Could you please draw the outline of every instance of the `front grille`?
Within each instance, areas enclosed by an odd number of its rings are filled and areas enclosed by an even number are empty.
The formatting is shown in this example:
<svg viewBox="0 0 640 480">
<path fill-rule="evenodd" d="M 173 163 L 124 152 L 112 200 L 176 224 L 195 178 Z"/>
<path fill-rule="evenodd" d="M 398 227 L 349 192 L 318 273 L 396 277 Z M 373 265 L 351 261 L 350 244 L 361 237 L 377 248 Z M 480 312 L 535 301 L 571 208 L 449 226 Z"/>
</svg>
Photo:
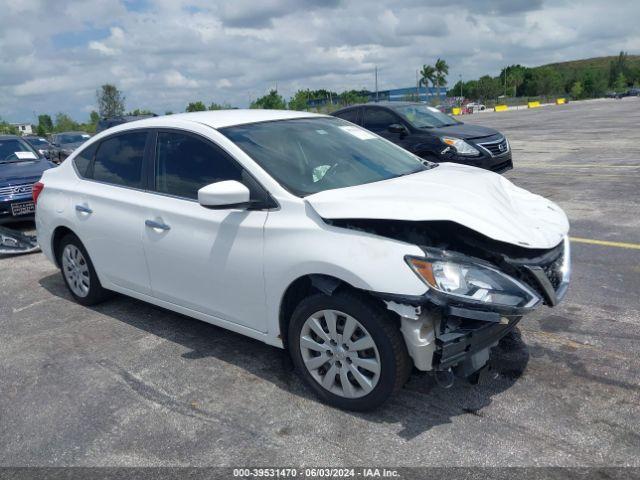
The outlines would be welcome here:
<svg viewBox="0 0 640 480">
<path fill-rule="evenodd" d="M 33 183 L 26 183 L 22 184 L 0 187 L 0 195 L 11 195 L 22 194 L 31 192 Z"/>
<path fill-rule="evenodd" d="M 509 152 L 509 146 L 507 141 L 505 137 L 502 137 L 500 140 L 482 143 L 477 143 L 482 147 L 488 151 L 489 151 L 492 156 L 497 156 L 505 154 Z"/>
<path fill-rule="evenodd" d="M 563 258 L 563 255 L 560 255 L 556 260 L 546 265 L 542 266 L 545 274 L 556 291 L 558 289 L 562 280 L 562 275 L 561 271 Z"/>
</svg>

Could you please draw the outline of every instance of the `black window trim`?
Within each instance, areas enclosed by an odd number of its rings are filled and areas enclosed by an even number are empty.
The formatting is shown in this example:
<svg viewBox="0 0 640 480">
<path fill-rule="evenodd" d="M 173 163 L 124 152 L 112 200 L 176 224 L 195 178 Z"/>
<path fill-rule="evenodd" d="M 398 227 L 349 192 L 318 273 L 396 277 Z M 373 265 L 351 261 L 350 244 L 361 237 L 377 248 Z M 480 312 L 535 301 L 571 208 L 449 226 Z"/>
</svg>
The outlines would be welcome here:
<svg viewBox="0 0 640 480">
<path fill-rule="evenodd" d="M 148 192 L 148 183 L 147 168 L 148 162 L 147 157 L 149 152 L 151 133 L 152 129 L 146 127 L 116 132 L 88 145 L 84 146 L 82 151 L 96 144 L 96 149 L 87 168 L 87 175 L 84 176 L 80 174 L 75 164 L 75 156 L 72 163 L 74 170 L 81 180 L 93 182 L 105 185 L 137 191 Z M 142 187 L 140 188 L 103 181 L 92 178 L 94 170 L 94 164 L 96 155 L 102 143 L 107 140 L 129 133 L 138 133 L 143 132 L 147 134 L 143 156 L 142 167 Z"/>
<path fill-rule="evenodd" d="M 153 194 L 195 203 L 199 203 L 197 199 L 156 191 L 155 180 L 158 165 L 156 155 L 158 133 L 178 133 L 195 138 L 221 151 L 234 164 L 251 179 L 254 184 L 253 186 L 245 185 L 255 197 L 262 197 L 262 204 L 255 207 L 248 208 L 248 210 L 279 210 L 280 206 L 278 202 L 254 175 L 243 165 L 227 150 L 216 142 L 201 134 L 180 128 L 176 127 L 158 127 L 150 129 L 150 137 L 151 141 L 148 145 L 148 157 L 146 161 L 147 183 L 148 188 L 147 192 Z"/>
</svg>

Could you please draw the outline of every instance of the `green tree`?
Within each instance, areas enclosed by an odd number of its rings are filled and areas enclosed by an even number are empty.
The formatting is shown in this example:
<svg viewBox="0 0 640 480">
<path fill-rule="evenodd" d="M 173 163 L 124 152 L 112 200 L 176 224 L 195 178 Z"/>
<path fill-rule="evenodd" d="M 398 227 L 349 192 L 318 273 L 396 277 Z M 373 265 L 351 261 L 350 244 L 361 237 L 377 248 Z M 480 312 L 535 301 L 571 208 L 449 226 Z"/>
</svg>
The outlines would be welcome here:
<svg viewBox="0 0 640 480">
<path fill-rule="evenodd" d="M 489 99 L 493 99 L 497 98 L 500 94 L 501 90 L 500 80 L 492 77 L 488 75 L 484 75 L 477 81 L 476 90 L 476 97 L 484 102 L 485 102 Z"/>
<path fill-rule="evenodd" d="M 419 73 L 420 77 L 419 80 L 419 84 L 424 86 L 428 89 L 430 83 L 435 86 L 436 72 L 434 67 L 430 65 L 423 65 Z"/>
<path fill-rule="evenodd" d="M 435 73 L 435 85 L 438 97 L 440 99 L 440 87 L 445 86 L 447 82 L 446 78 L 449 72 L 449 67 L 445 60 L 438 58 L 436 62 L 434 67 Z"/>
<path fill-rule="evenodd" d="M 527 95 L 532 96 L 545 95 L 549 95 L 562 92 L 564 86 L 561 75 L 554 69 L 550 67 L 544 67 L 540 68 L 536 68 L 532 70 L 530 79 L 527 83 Z"/>
<path fill-rule="evenodd" d="M 198 101 L 194 102 L 190 102 L 187 106 L 185 110 L 187 112 L 189 112 L 206 111 L 207 109 L 205 105 L 202 101 Z"/>
<path fill-rule="evenodd" d="M 0 118 L 0 134 L 5 134 L 18 135 L 18 128 L 12 125 Z"/>
<path fill-rule="evenodd" d="M 53 131 L 53 123 L 50 115 L 46 114 L 40 114 L 42 115 L 38 115 L 38 130 L 41 130 L 47 133 L 41 135 L 47 135 L 45 134 Z"/>
<path fill-rule="evenodd" d="M 278 94 L 277 90 L 273 89 L 267 94 L 257 99 L 251 103 L 250 108 L 257 109 L 286 109 L 286 103 L 283 97 Z"/>
<path fill-rule="evenodd" d="M 340 103 L 345 106 L 357 104 L 362 103 L 366 103 L 367 97 L 364 91 L 349 90 L 343 92 L 339 95 Z"/>
<path fill-rule="evenodd" d="M 147 109 L 142 109 L 136 108 L 136 109 L 127 113 L 126 115 L 131 116 L 154 115 L 155 113 Z"/>
<path fill-rule="evenodd" d="M 628 64 L 628 53 L 620 50 L 618 57 L 610 62 L 609 79 L 609 85 L 615 89 L 615 85 L 621 73 L 626 76 L 625 77 L 631 74 Z"/>
<path fill-rule="evenodd" d="M 586 97 L 593 98 L 601 97 L 607 91 L 607 80 L 606 71 L 594 69 L 585 70 L 581 80 L 584 88 L 584 94 Z"/>
<path fill-rule="evenodd" d="M 570 94 L 573 99 L 581 99 L 584 91 L 582 83 L 579 81 L 575 81 L 571 87 L 570 92 Z"/>
<path fill-rule="evenodd" d="M 224 110 L 229 109 L 232 107 L 227 103 L 221 104 L 215 103 L 217 102 L 213 102 L 209 105 L 208 110 L 212 111 L 219 110 Z"/>
<path fill-rule="evenodd" d="M 98 111 L 101 117 L 114 117 L 123 115 L 125 110 L 125 98 L 121 91 L 113 84 L 103 84 L 96 92 Z"/>
<path fill-rule="evenodd" d="M 36 128 L 36 134 L 41 137 L 43 137 L 47 135 L 47 133 L 43 126 L 39 124 Z"/>
<path fill-rule="evenodd" d="M 301 111 L 308 109 L 308 103 L 312 98 L 312 92 L 308 89 L 296 91 L 290 99 L 288 103 L 288 108 L 292 110 L 296 110 Z"/>
<path fill-rule="evenodd" d="M 56 116 L 55 120 L 54 131 L 59 132 L 79 130 L 81 126 L 76 122 L 68 115 L 64 113 L 60 112 Z"/>
<path fill-rule="evenodd" d="M 625 76 L 622 72 L 620 72 L 613 85 L 613 87 L 614 91 L 618 92 L 622 92 L 626 90 L 628 85 L 627 84 L 627 80 Z"/>
</svg>

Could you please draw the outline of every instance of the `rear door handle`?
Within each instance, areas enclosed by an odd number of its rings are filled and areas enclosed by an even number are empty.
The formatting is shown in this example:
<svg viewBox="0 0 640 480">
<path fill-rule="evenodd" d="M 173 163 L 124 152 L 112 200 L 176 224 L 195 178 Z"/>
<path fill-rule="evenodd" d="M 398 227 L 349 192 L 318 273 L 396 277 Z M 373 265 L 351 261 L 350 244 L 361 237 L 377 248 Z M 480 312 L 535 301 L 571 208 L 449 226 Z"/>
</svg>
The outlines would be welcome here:
<svg viewBox="0 0 640 480">
<path fill-rule="evenodd" d="M 83 213 L 90 214 L 94 211 L 93 210 L 87 206 L 83 205 L 76 205 L 75 207 L 76 211 Z"/>
<path fill-rule="evenodd" d="M 159 222 L 151 220 L 145 220 L 145 225 L 150 228 L 161 230 L 165 231 L 170 230 L 171 227 L 169 225 Z"/>
</svg>

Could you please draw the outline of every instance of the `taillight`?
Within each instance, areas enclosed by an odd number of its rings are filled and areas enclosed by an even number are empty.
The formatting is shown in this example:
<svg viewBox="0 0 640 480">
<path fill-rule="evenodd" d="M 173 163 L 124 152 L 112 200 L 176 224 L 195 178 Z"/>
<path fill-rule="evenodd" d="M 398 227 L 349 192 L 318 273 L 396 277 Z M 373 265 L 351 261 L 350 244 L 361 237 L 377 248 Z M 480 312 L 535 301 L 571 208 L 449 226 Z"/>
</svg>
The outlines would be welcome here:
<svg viewBox="0 0 640 480">
<path fill-rule="evenodd" d="M 44 188 L 44 184 L 41 182 L 37 182 L 33 184 L 32 189 L 32 197 L 35 204 L 37 204 L 37 201 L 40 194 Z"/>
</svg>

